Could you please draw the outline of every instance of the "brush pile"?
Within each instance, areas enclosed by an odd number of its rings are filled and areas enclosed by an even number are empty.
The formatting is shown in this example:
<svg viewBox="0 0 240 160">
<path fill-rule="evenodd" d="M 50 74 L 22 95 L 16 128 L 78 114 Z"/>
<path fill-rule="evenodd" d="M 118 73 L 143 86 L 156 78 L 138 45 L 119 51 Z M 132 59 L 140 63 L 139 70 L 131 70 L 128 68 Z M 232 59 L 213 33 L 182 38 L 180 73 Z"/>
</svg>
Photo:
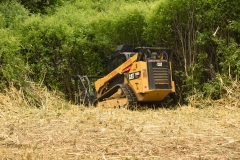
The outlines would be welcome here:
<svg viewBox="0 0 240 160">
<path fill-rule="evenodd" d="M 204 97 L 204 95 L 202 94 L 197 94 L 192 96 L 188 98 L 188 101 L 190 106 L 199 108 L 203 108 L 207 106 L 217 107 L 221 106 L 222 107 L 231 108 L 240 107 L 240 101 L 239 103 L 240 95 L 240 83 L 237 81 L 233 81 L 232 80 L 231 85 L 226 85 L 220 78 L 220 89 L 222 93 L 221 96 L 221 98 L 216 100 L 213 100 L 209 98 Z"/>
<path fill-rule="evenodd" d="M 239 103 L 240 97 L 240 83 L 237 81 L 232 81 L 232 85 L 230 86 L 225 85 L 227 84 L 222 83 L 222 86 L 223 88 L 226 92 L 223 97 L 219 100 L 218 99 L 215 103 L 220 106 L 228 107 L 229 109 L 229 107 L 233 108 L 236 107 L 240 107 L 240 101 Z"/>
<path fill-rule="evenodd" d="M 0 93 L 0 106 L 1 108 L 10 109 L 15 108 L 16 110 L 16 107 L 20 109 L 25 108 L 31 108 L 35 107 L 38 108 L 55 107 L 62 103 L 65 103 L 63 99 L 59 93 L 55 92 L 50 92 L 46 87 L 42 87 L 41 85 L 30 81 L 26 81 L 25 86 L 18 89 L 17 88 L 13 86 L 9 89 L 5 89 L 5 93 Z"/>
</svg>

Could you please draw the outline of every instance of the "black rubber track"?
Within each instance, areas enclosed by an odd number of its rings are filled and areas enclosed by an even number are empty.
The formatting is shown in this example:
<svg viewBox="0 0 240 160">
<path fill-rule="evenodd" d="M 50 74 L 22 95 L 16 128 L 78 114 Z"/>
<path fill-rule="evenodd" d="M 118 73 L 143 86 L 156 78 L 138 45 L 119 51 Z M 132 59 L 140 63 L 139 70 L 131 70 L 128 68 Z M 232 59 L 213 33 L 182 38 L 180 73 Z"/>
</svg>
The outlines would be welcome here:
<svg viewBox="0 0 240 160">
<path fill-rule="evenodd" d="M 116 93 L 119 88 L 121 88 L 123 91 L 128 101 L 127 108 L 131 108 L 137 106 L 137 99 L 133 91 L 129 85 L 127 84 L 120 84 L 116 85 L 106 92 L 100 97 L 95 100 L 94 105 L 95 106 L 97 105 L 97 101 L 98 102 L 104 101 L 105 98 L 108 98 L 115 93 Z"/>
</svg>

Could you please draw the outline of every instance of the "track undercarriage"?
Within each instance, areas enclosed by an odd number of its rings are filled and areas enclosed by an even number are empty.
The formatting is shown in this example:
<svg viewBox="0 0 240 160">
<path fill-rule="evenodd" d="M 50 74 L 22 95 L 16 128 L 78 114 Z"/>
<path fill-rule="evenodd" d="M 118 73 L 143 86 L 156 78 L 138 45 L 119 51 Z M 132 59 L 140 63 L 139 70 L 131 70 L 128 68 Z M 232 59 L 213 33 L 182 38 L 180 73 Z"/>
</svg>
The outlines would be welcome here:
<svg viewBox="0 0 240 160">
<path fill-rule="evenodd" d="M 83 93 L 79 88 L 75 94 L 75 100 L 76 104 L 80 104 L 86 106 L 90 106 L 108 108 L 121 108 L 132 109 L 136 109 L 140 106 L 146 106 L 155 108 L 158 107 L 168 107 L 169 102 L 173 100 L 168 98 L 170 97 L 166 97 L 164 101 L 154 102 L 138 102 L 135 94 L 129 84 L 118 84 L 113 87 L 105 92 L 99 97 L 97 99 L 97 97 L 96 93 L 89 90 L 90 86 L 90 82 L 88 78 L 88 76 L 82 76 L 76 75 L 78 76 L 73 76 L 75 81 L 76 88 L 78 88 L 79 82 L 82 82 L 80 83 L 81 85 L 79 86 L 84 86 L 85 89 Z M 86 84 L 85 81 L 89 83 Z"/>
<path fill-rule="evenodd" d="M 99 107 L 106 107 L 123 108 L 127 108 L 127 109 L 136 107 L 137 105 L 137 99 L 134 93 L 131 88 L 128 84 L 118 84 L 116 85 L 106 92 L 100 97 L 94 101 L 93 105 Z"/>
</svg>

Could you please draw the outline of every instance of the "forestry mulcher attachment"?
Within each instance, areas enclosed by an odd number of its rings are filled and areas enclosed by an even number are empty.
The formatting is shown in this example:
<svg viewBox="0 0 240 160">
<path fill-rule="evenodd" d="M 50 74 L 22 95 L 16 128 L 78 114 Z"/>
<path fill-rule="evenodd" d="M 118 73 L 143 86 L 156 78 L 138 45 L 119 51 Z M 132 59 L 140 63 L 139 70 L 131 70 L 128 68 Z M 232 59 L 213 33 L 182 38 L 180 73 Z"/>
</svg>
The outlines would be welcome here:
<svg viewBox="0 0 240 160">
<path fill-rule="evenodd" d="M 73 77 L 75 81 L 76 89 L 76 102 L 81 104 L 102 107 L 124 107 L 129 108 L 134 107 L 141 104 L 158 104 L 163 100 L 171 93 L 175 92 L 175 85 L 172 79 L 172 70 L 170 57 L 171 49 L 158 47 L 139 47 L 135 48 L 130 45 L 119 45 L 109 58 L 108 69 L 109 74 L 100 78 L 96 76 L 86 76 L 74 75 Z M 89 78 L 98 78 L 95 82 L 95 89 L 91 89 L 91 84 Z"/>
</svg>

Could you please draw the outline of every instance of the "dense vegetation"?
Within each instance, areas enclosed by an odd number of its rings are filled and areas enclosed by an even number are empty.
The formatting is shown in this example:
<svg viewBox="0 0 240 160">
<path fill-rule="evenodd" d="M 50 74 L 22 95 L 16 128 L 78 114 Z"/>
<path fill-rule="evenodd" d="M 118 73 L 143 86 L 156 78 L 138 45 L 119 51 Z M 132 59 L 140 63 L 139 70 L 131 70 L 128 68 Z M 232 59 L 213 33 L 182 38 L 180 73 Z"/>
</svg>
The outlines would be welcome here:
<svg viewBox="0 0 240 160">
<path fill-rule="evenodd" d="M 109 0 L 55 0 L 51 1 L 47 0 L 11 0 L 11 1 L 0 1 L 0 62 L 1 68 L 0 73 L 1 77 L 0 88 L 2 92 L 11 85 L 24 89 L 27 80 L 44 83 L 49 89 L 56 89 L 62 91 L 68 99 L 72 99 L 73 87 L 71 81 L 71 75 L 75 74 L 88 75 L 105 75 L 106 71 L 105 58 L 120 44 L 131 44 L 135 46 L 161 46 L 173 48 L 173 61 L 174 79 L 176 82 L 177 95 L 179 102 L 183 102 L 189 97 L 193 95 L 202 95 L 208 98 L 216 99 L 220 97 L 224 94 L 224 89 L 220 87 L 222 83 L 229 84 L 234 80 L 238 82 L 240 70 L 240 49 L 239 49 L 240 37 L 240 0 L 234 0 L 230 1 L 222 0 L 164 0 L 160 1 L 138 0 L 121 0 L 117 1 Z"/>
</svg>

